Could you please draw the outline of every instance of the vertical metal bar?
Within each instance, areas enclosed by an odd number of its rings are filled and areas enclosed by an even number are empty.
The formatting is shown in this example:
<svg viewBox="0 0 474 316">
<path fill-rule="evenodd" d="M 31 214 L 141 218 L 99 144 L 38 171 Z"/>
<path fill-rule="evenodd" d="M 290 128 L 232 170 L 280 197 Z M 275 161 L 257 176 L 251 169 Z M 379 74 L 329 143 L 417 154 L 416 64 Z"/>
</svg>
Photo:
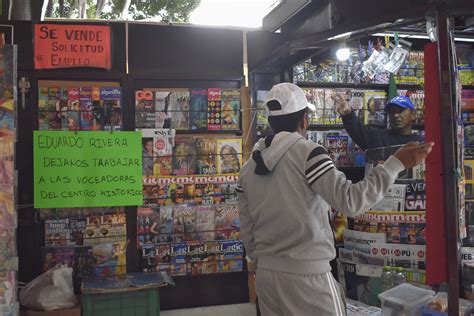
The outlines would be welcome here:
<svg viewBox="0 0 474 316">
<path fill-rule="evenodd" d="M 448 285 L 448 301 L 449 315 L 459 315 L 459 310 L 459 223 L 457 181 L 455 171 L 457 167 L 456 163 L 457 149 L 457 126 L 453 101 L 453 94 L 451 81 L 452 71 L 452 65 L 450 56 L 452 47 L 450 46 L 448 16 L 446 4 L 442 4 L 437 10 L 438 52 L 441 101 L 441 127 L 444 132 L 442 134 L 442 141 L 444 161 L 443 165 L 445 198 L 446 234 L 447 265 Z"/>
</svg>

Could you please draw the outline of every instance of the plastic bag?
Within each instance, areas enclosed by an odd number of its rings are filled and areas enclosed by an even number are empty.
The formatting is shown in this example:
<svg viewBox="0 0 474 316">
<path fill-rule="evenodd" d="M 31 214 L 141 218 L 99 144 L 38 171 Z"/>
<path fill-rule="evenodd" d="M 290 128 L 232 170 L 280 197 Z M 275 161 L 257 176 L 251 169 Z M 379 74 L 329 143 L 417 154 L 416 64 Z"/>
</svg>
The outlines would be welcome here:
<svg viewBox="0 0 474 316">
<path fill-rule="evenodd" d="M 24 306 L 32 309 L 50 311 L 60 309 L 68 309 L 73 307 L 77 304 L 77 300 L 74 294 L 73 288 L 72 275 L 73 269 L 66 267 L 57 267 L 49 270 L 28 283 L 20 292 L 20 303 Z"/>
</svg>

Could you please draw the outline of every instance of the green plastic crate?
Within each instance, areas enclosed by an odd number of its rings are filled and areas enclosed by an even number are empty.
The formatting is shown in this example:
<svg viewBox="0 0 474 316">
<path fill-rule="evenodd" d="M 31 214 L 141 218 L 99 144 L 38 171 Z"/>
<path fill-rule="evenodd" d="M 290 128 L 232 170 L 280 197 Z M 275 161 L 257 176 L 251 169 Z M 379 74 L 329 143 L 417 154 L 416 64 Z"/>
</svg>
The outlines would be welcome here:
<svg viewBox="0 0 474 316">
<path fill-rule="evenodd" d="M 92 294 L 82 293 L 82 316 L 157 316 L 160 314 L 159 295 L 159 288 L 151 288 L 137 291 L 127 291 L 114 293 L 98 294 Z"/>
</svg>

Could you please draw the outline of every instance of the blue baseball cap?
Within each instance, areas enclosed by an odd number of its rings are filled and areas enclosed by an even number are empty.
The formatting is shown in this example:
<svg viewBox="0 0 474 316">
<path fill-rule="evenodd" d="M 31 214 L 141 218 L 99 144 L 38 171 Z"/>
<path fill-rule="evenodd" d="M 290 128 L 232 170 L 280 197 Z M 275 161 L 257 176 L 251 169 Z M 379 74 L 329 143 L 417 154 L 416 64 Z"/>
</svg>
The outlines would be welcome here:
<svg viewBox="0 0 474 316">
<path fill-rule="evenodd" d="M 414 111 L 414 106 L 412 102 L 409 97 L 405 96 L 397 96 L 393 98 L 386 104 L 385 109 L 386 113 L 388 111 L 390 106 L 397 106 L 403 108 L 403 109 L 408 108 Z"/>
</svg>

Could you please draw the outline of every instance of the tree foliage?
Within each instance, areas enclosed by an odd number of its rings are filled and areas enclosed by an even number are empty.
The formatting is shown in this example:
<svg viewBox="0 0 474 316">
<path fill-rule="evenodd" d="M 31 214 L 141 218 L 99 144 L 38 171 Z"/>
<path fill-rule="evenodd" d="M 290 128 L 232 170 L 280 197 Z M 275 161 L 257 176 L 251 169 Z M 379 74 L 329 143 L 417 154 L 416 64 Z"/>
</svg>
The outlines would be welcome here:
<svg viewBox="0 0 474 316">
<path fill-rule="evenodd" d="M 134 20 L 155 19 L 158 21 L 175 22 L 188 22 L 190 15 L 199 5 L 201 0 L 107 0 L 49 0 L 46 12 L 46 17 L 65 18 L 80 18 L 79 13 L 79 7 L 81 2 L 86 1 L 86 9 L 84 18 L 92 19 L 97 18 L 116 20 L 120 18 L 125 5 L 129 2 L 128 11 L 128 17 Z"/>
</svg>

